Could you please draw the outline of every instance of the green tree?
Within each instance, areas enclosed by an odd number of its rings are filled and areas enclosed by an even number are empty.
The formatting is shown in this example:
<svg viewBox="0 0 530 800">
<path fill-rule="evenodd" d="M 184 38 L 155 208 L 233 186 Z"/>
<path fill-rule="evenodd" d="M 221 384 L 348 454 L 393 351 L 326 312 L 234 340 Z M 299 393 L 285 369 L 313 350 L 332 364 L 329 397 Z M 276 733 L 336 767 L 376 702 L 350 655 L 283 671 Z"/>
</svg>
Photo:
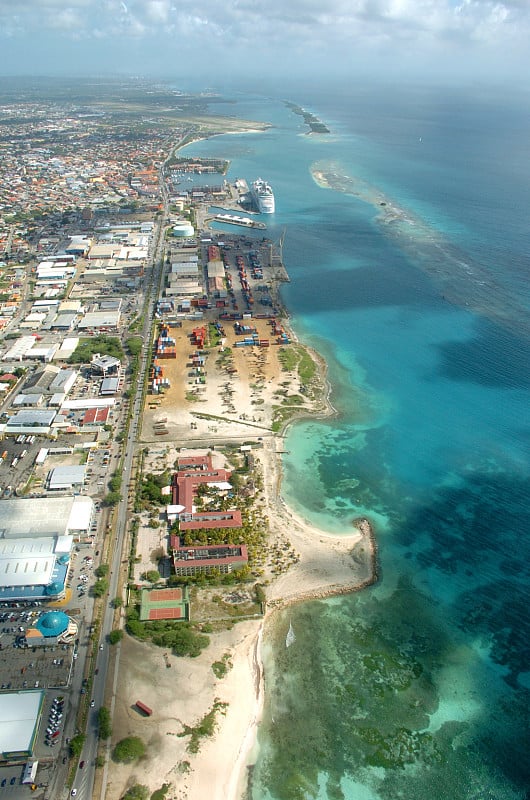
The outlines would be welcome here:
<svg viewBox="0 0 530 800">
<path fill-rule="evenodd" d="M 157 583 L 160 579 L 160 573 L 156 570 L 149 570 L 143 573 L 143 578 L 151 583 Z"/>
<path fill-rule="evenodd" d="M 94 596 L 98 598 L 104 596 L 108 589 L 108 583 L 105 579 L 100 579 L 93 585 L 92 590 Z"/>
<path fill-rule="evenodd" d="M 116 337 L 101 334 L 91 337 L 81 338 L 77 348 L 69 359 L 69 363 L 90 363 L 92 356 L 97 353 L 104 355 L 109 355 L 118 358 L 122 360 L 124 355 L 120 340 Z"/>
<path fill-rule="evenodd" d="M 102 505 L 106 507 L 113 507 L 119 504 L 121 500 L 121 494 L 115 491 L 111 491 L 105 496 L 102 501 Z"/>
<path fill-rule="evenodd" d="M 118 642 L 122 640 L 124 633 L 123 635 L 123 630 L 117 629 L 115 629 L 110 632 L 108 636 L 109 643 L 113 645 L 118 643 Z"/>
<path fill-rule="evenodd" d="M 115 761 L 123 763 L 130 763 L 137 760 L 145 755 L 146 749 L 144 742 L 138 737 L 130 736 L 132 737 L 127 737 L 118 742 L 114 748 L 112 756 Z"/>
<path fill-rule="evenodd" d="M 131 337 L 126 340 L 126 345 L 129 351 L 132 356 L 136 356 L 140 354 L 142 347 L 143 341 L 142 337 Z"/>
<path fill-rule="evenodd" d="M 94 573 L 98 578 L 102 578 L 108 575 L 109 571 L 110 568 L 108 564 L 101 563 L 94 571 Z"/>
<path fill-rule="evenodd" d="M 86 736 L 82 734 L 78 734 L 72 738 L 69 743 L 69 747 L 70 753 L 74 758 L 78 758 L 81 754 L 84 744 Z"/>
<path fill-rule="evenodd" d="M 98 737 L 101 739 L 107 739 L 111 737 L 112 731 L 110 713 L 106 707 L 102 706 L 98 711 L 97 717 L 98 725 Z"/>
<path fill-rule="evenodd" d="M 120 475 L 116 472 L 112 477 L 109 482 L 109 487 L 110 491 L 118 493 L 121 487 L 122 480 Z"/>
<path fill-rule="evenodd" d="M 123 600 L 121 597 L 117 596 L 111 601 L 113 607 L 115 608 L 119 608 L 123 606 Z"/>
<path fill-rule="evenodd" d="M 129 788 L 121 800 L 148 800 L 149 794 L 149 790 L 147 786 L 139 784 L 135 784 L 135 785 Z"/>
</svg>

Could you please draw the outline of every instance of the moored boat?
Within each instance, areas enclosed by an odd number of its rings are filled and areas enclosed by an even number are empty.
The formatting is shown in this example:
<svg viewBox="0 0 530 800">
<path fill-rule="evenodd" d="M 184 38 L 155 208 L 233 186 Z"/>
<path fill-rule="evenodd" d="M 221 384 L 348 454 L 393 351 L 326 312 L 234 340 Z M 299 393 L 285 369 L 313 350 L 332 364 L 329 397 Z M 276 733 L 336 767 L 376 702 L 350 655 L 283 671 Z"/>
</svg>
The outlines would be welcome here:
<svg viewBox="0 0 530 800">
<path fill-rule="evenodd" d="M 253 182 L 250 194 L 257 209 L 261 213 L 275 213 L 275 199 L 273 191 L 269 183 L 259 177 L 258 179 Z"/>
</svg>

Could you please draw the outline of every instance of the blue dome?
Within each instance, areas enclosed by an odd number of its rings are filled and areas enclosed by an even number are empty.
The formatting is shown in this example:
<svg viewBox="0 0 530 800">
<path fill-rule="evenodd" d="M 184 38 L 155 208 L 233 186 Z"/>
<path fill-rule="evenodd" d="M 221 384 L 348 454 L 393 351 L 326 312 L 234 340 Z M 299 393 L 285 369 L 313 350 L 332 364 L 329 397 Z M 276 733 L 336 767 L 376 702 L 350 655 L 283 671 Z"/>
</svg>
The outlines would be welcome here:
<svg viewBox="0 0 530 800">
<path fill-rule="evenodd" d="M 60 611 L 51 611 L 46 613 L 45 613 L 37 623 L 37 627 L 43 636 L 46 637 L 58 636 L 68 629 L 69 619 L 68 615 Z"/>
<path fill-rule="evenodd" d="M 49 596 L 55 596 L 60 594 L 64 589 L 64 584 L 59 582 L 55 581 L 46 586 L 45 593 Z"/>
</svg>

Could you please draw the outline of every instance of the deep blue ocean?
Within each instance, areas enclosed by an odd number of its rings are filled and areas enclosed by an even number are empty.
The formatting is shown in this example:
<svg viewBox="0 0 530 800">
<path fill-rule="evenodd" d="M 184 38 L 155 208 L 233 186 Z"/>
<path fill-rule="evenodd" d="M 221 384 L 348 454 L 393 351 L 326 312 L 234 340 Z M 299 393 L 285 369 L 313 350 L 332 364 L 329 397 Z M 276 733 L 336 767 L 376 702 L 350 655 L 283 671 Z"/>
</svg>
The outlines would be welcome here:
<svg viewBox="0 0 530 800">
<path fill-rule="evenodd" d="M 336 416 L 330 420 L 301 422 L 288 430 L 282 498 L 304 517 L 329 531 L 349 531 L 352 519 L 362 514 L 372 519 L 378 540 L 381 575 L 378 584 L 360 593 L 327 602 L 306 603 L 274 618 L 267 631 L 265 651 L 266 706 L 249 785 L 250 800 L 399 800 L 500 800 L 530 798 L 530 459 L 530 96 L 491 87 L 459 88 L 351 86 L 287 89 L 264 97 L 227 91 L 234 103 L 222 112 L 273 123 L 266 133 L 216 137 L 188 148 L 189 153 L 230 158 L 229 179 L 264 177 L 272 183 L 277 210 L 266 234 L 277 239 L 285 229 L 283 256 L 291 280 L 282 293 L 298 336 L 326 356 Z M 293 101 L 319 116 L 331 134 L 308 137 L 303 121 L 282 102 Z M 311 175 L 316 169 L 332 177 L 336 188 L 321 188 Z M 297 638 L 287 650 L 284 639 L 290 620 Z"/>
</svg>

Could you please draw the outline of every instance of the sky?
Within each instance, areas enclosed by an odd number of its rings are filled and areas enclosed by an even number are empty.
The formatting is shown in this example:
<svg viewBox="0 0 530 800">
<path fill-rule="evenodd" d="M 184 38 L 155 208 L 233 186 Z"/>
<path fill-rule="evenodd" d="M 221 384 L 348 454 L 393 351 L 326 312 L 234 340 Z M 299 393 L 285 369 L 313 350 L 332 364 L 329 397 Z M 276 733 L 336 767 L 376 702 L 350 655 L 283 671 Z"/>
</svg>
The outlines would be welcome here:
<svg viewBox="0 0 530 800">
<path fill-rule="evenodd" d="M 478 77 L 512 81 L 525 80 L 530 71 L 530 0 L 322 0 L 0 0 L 0 75 L 93 75 L 106 73 L 149 76 L 191 76 L 211 82 L 219 76 L 277 77 L 360 76 L 376 73 L 420 77 L 446 77 L 458 80 Z"/>
</svg>

